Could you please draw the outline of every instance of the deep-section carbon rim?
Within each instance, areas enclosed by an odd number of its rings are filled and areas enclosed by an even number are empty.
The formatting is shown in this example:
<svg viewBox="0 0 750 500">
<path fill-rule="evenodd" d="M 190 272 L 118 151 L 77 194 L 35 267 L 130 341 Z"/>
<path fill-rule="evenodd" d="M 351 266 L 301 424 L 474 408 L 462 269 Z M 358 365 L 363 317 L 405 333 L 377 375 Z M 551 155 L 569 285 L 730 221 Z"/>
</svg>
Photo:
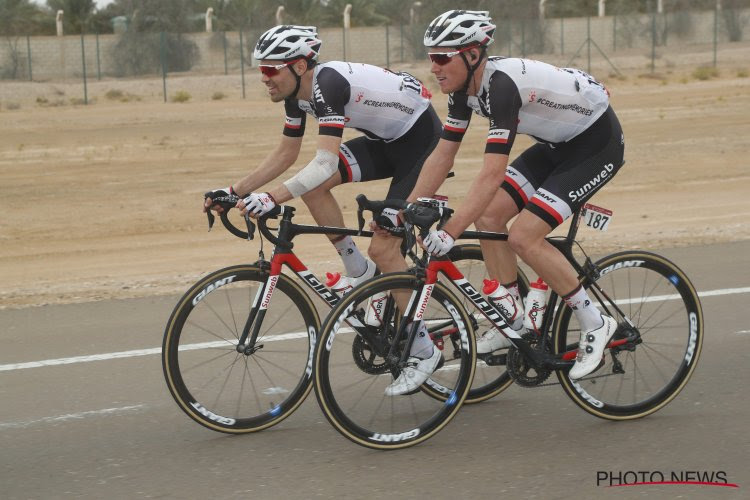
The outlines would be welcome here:
<svg viewBox="0 0 750 500">
<path fill-rule="evenodd" d="M 414 275 L 406 273 L 392 273 L 373 278 L 348 294 L 332 310 L 321 329 L 320 341 L 315 354 L 315 388 L 320 406 L 327 418 L 340 433 L 357 444 L 376 449 L 396 449 L 414 445 L 427 439 L 443 428 L 455 415 L 467 395 L 475 369 L 475 342 L 467 313 L 449 290 L 439 283 L 434 288 L 424 313 L 424 320 L 429 325 L 434 322 L 451 323 L 459 333 L 461 352 L 457 358 L 444 363 L 430 378 L 451 389 L 445 401 L 434 399 L 418 389 L 407 395 L 385 396 L 385 389 L 401 371 L 392 365 L 388 371 L 363 369 L 352 356 L 352 346 L 357 332 L 345 319 L 368 303 L 368 299 L 384 292 L 389 302 L 384 323 L 366 331 L 371 335 L 371 342 L 393 339 L 393 329 L 401 323 L 400 312 L 395 311 L 394 293 L 403 293 L 408 299 L 419 284 Z M 379 356 L 372 364 L 379 367 L 386 359 Z"/>
<path fill-rule="evenodd" d="M 280 276 L 263 320 L 256 343 L 250 353 L 238 352 L 236 348 L 258 290 L 265 284 L 267 275 L 254 266 L 241 265 L 222 269 L 201 279 L 180 299 L 167 324 L 162 350 L 162 364 L 168 388 L 181 409 L 197 422 L 213 430 L 228 433 L 245 433 L 261 430 L 280 422 L 295 410 L 311 390 L 311 362 L 319 325 L 317 312 L 301 287 L 285 275 Z"/>
<path fill-rule="evenodd" d="M 678 267 L 663 257 L 647 252 L 629 251 L 611 255 L 596 262 L 602 273 L 597 282 L 632 322 L 634 329 L 621 316 L 616 315 L 619 326 L 614 338 L 621 338 L 631 332 L 638 332 L 641 342 L 627 343 L 616 355 L 622 370 L 615 365 L 612 350 L 605 351 L 605 363 L 603 367 L 578 381 L 572 381 L 564 370 L 557 373 L 564 391 L 582 408 L 599 417 L 616 420 L 640 418 L 656 411 L 668 403 L 682 390 L 696 367 L 703 341 L 703 319 L 700 301 L 692 284 Z M 555 322 L 555 347 L 558 354 L 577 347 L 580 329 L 571 309 L 565 307 L 560 309 Z"/>
</svg>

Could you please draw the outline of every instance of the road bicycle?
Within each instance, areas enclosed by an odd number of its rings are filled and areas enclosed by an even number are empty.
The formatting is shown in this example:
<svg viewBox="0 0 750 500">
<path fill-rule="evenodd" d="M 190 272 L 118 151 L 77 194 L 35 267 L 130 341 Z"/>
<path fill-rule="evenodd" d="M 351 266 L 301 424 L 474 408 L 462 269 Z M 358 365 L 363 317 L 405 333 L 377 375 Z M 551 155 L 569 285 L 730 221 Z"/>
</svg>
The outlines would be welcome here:
<svg viewBox="0 0 750 500">
<path fill-rule="evenodd" d="M 575 212 L 565 237 L 548 237 L 548 241 L 563 253 L 600 309 L 617 320 L 618 326 L 598 369 L 577 381 L 567 375 L 576 358 L 580 329 L 573 313 L 555 293 L 550 294 L 540 326 L 532 331 L 512 331 L 501 312 L 469 283 L 449 258 L 424 255 L 412 272 L 383 274 L 362 283 L 335 305 L 323 324 L 313 362 L 316 395 L 325 416 L 340 433 L 357 444 L 376 449 L 394 449 L 415 445 L 435 435 L 451 420 L 466 397 L 475 371 L 474 315 L 482 315 L 511 341 L 512 347 L 488 356 L 501 358 L 513 382 L 523 387 L 538 387 L 555 371 L 562 389 L 579 407 L 598 417 L 613 420 L 635 419 L 651 414 L 670 402 L 684 387 L 696 367 L 703 341 L 703 315 L 698 295 L 685 273 L 669 260 L 654 253 L 636 250 L 613 253 L 594 262 L 575 240 L 582 212 Z M 386 396 L 384 389 L 407 365 L 417 321 L 425 321 L 431 336 L 442 346 L 444 362 L 419 389 L 403 396 Z M 353 331 L 347 323 L 351 314 L 376 293 L 389 297 L 381 327 L 355 331 L 384 360 L 379 371 L 367 371 L 354 364 L 349 353 Z M 367 209 L 380 210 L 386 207 L 402 210 L 405 220 L 416 226 L 423 238 L 434 224 L 442 225 L 452 213 L 451 209 L 393 201 L 371 202 L 361 195 L 357 201 Z M 393 298 L 396 292 L 409 297 L 408 308 L 401 312 Z M 452 284 L 476 314 L 471 314 L 444 281 Z M 499 233 L 474 233 L 476 238 L 508 239 Z M 573 255 L 574 244 L 584 255 L 582 263 Z M 596 216 L 593 224 L 601 224 L 601 213 Z"/>
<path fill-rule="evenodd" d="M 258 262 L 232 266 L 211 273 L 197 281 L 179 300 L 166 324 L 162 348 L 162 365 L 168 388 L 181 409 L 195 421 L 212 430 L 235 434 L 259 431 L 278 423 L 295 411 L 310 392 L 312 381 L 312 359 L 320 326 L 315 296 L 319 305 L 331 307 L 341 299 L 324 285 L 293 252 L 293 238 L 303 234 L 328 234 L 372 236 L 372 232 L 362 230 L 363 219 L 357 229 L 311 226 L 292 223 L 295 208 L 283 205 L 256 221 L 262 237 Z M 456 246 L 450 256 L 467 275 L 478 282 L 485 274 L 479 245 Z M 503 365 L 497 365 L 477 379 L 476 396 L 481 397 L 501 392 L 511 383 Z M 251 240 L 256 228 L 249 218 L 245 218 L 245 230 L 227 215 L 238 197 L 215 197 L 214 202 L 225 208 L 220 220 L 233 235 Z M 364 369 L 380 371 L 382 362 L 359 337 L 354 337 L 349 347 L 349 358 Z M 263 237 L 274 245 L 271 261 L 264 259 Z M 359 316 L 348 321 L 355 327 L 365 328 L 361 310 Z M 269 228 L 268 222 L 280 218 L 278 228 Z M 526 289 L 525 276 L 520 272 L 521 288 Z M 417 258 L 409 246 L 404 251 L 413 258 Z M 209 230 L 213 223 L 213 215 L 209 212 Z M 286 266 L 292 273 L 283 272 Z"/>
</svg>

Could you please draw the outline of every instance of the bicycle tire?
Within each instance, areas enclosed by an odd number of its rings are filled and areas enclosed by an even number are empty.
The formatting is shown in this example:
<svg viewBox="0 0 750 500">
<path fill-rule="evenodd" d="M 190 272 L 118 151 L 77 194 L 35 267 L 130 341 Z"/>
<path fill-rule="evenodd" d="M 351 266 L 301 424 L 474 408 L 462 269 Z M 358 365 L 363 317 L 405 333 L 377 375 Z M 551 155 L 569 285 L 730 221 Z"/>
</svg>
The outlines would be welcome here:
<svg viewBox="0 0 750 500">
<path fill-rule="evenodd" d="M 238 265 L 221 269 L 202 278 L 187 291 L 177 303 L 166 326 L 162 348 L 162 365 L 167 387 L 180 408 L 192 419 L 211 430 L 234 434 L 255 432 L 277 424 L 293 413 L 310 392 L 312 383 L 311 364 L 319 323 L 317 312 L 305 291 L 286 275 L 280 274 L 271 302 L 268 306 L 256 344 L 257 350 L 249 354 L 238 352 L 236 346 L 257 291 L 266 281 L 268 273 L 252 265 Z"/>
<path fill-rule="evenodd" d="M 491 366 L 477 358 L 477 365 L 471 389 L 463 404 L 473 404 L 485 401 L 496 396 L 511 386 L 513 382 L 504 365 Z M 477 291 L 482 291 L 482 280 L 487 277 L 481 246 L 477 244 L 463 244 L 452 248 L 449 256 L 456 266 Z M 473 325 L 477 338 L 485 331 L 491 328 L 490 322 L 479 312 L 472 313 Z M 517 267 L 520 296 L 525 297 L 528 292 L 529 281 L 523 270 Z M 432 387 L 430 383 L 422 385 L 421 389 L 436 398 L 445 399 L 445 391 L 440 387 Z M 475 307 L 464 295 L 458 295 L 464 308 L 470 311 L 476 311 Z"/>
<path fill-rule="evenodd" d="M 557 375 L 564 391 L 578 406 L 598 417 L 611 420 L 624 420 L 641 418 L 657 411 L 674 399 L 684 387 L 694 371 L 701 352 L 703 341 L 703 317 L 700 301 L 695 289 L 683 271 L 667 259 L 656 254 L 640 251 L 624 251 L 604 257 L 596 263 L 601 273 L 596 282 L 629 318 L 641 341 L 624 344 L 632 350 L 614 348 L 605 351 L 605 365 L 582 379 L 574 381 L 569 378 L 566 370 L 558 370 Z M 580 329 L 570 308 L 566 306 L 560 308 L 555 319 L 553 344 L 557 354 L 576 348 Z M 617 314 L 618 328 L 613 339 L 623 338 L 628 332 L 628 324 Z M 622 365 L 622 374 L 617 369 L 615 359 Z M 614 307 L 608 309 L 614 314 Z"/>
<path fill-rule="evenodd" d="M 325 416 L 338 432 L 353 442 L 366 447 L 383 450 L 403 448 L 418 444 L 435 435 L 455 416 L 469 391 L 475 368 L 476 356 L 475 342 L 469 316 L 453 293 L 440 283 L 435 285 L 424 313 L 425 322 L 449 320 L 461 334 L 461 355 L 448 366 L 439 367 L 431 376 L 453 390 L 444 402 L 416 390 L 399 396 L 385 396 L 384 389 L 401 372 L 387 358 L 386 354 L 376 363 L 364 368 L 352 355 L 352 340 L 362 336 L 358 333 L 351 336 L 345 319 L 379 292 L 387 293 L 389 304 L 383 325 L 374 328 L 373 336 L 390 345 L 393 329 L 398 328 L 399 318 L 394 306 L 393 293 L 413 293 L 418 286 L 419 280 L 412 273 L 389 273 L 371 278 L 347 294 L 332 310 L 324 322 L 314 360 L 314 387 L 319 404 Z M 387 365 L 383 370 L 382 363 Z"/>
</svg>

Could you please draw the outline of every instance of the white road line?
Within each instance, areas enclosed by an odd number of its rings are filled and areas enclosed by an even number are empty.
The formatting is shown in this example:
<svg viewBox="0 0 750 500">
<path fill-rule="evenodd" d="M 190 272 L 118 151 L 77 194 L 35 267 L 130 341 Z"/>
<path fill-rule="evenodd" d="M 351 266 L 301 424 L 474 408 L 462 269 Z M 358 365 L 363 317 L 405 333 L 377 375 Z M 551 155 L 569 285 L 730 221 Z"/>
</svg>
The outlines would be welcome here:
<svg viewBox="0 0 750 500">
<path fill-rule="evenodd" d="M 0 365 L 0 372 L 69 364 L 73 364 L 124 358 L 161 354 L 161 348 L 144 349 L 82 356 L 44 360 L 38 361 L 6 364 Z M 727 295 L 750 293 L 750 287 L 740 287 L 699 292 L 700 298 Z M 294 332 L 286 334 L 265 337 L 263 342 L 281 341 L 307 337 L 307 332 Z M 225 346 L 227 342 L 217 341 L 182 346 L 179 350 L 193 350 Z M 650 297 L 644 302 L 678 299 L 677 294 Z M 624 303 L 639 302 L 641 299 L 632 299 L 624 301 L 615 301 L 619 304 Z"/>
<path fill-rule="evenodd" d="M 116 408 L 109 408 L 105 409 L 88 411 L 51 417 L 44 417 L 39 419 L 14 422 L 0 423 L 0 431 L 7 429 L 25 428 L 35 424 L 48 423 L 55 423 L 81 419 L 94 416 L 113 415 L 135 411 L 146 407 L 146 405 L 135 405 Z"/>
</svg>

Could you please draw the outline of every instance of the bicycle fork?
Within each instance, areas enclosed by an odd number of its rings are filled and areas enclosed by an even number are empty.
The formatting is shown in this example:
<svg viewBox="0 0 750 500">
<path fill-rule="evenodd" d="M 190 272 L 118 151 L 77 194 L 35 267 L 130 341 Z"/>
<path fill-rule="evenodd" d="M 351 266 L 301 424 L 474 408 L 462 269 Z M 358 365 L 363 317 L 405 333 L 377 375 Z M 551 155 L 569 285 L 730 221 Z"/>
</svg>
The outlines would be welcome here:
<svg viewBox="0 0 750 500">
<path fill-rule="evenodd" d="M 248 317 L 244 326 L 236 348 L 237 352 L 250 355 L 263 347 L 263 344 L 256 345 L 261 326 L 274 291 L 279 278 L 279 274 L 270 274 L 263 286 L 258 288 L 253 301 Z"/>
</svg>

